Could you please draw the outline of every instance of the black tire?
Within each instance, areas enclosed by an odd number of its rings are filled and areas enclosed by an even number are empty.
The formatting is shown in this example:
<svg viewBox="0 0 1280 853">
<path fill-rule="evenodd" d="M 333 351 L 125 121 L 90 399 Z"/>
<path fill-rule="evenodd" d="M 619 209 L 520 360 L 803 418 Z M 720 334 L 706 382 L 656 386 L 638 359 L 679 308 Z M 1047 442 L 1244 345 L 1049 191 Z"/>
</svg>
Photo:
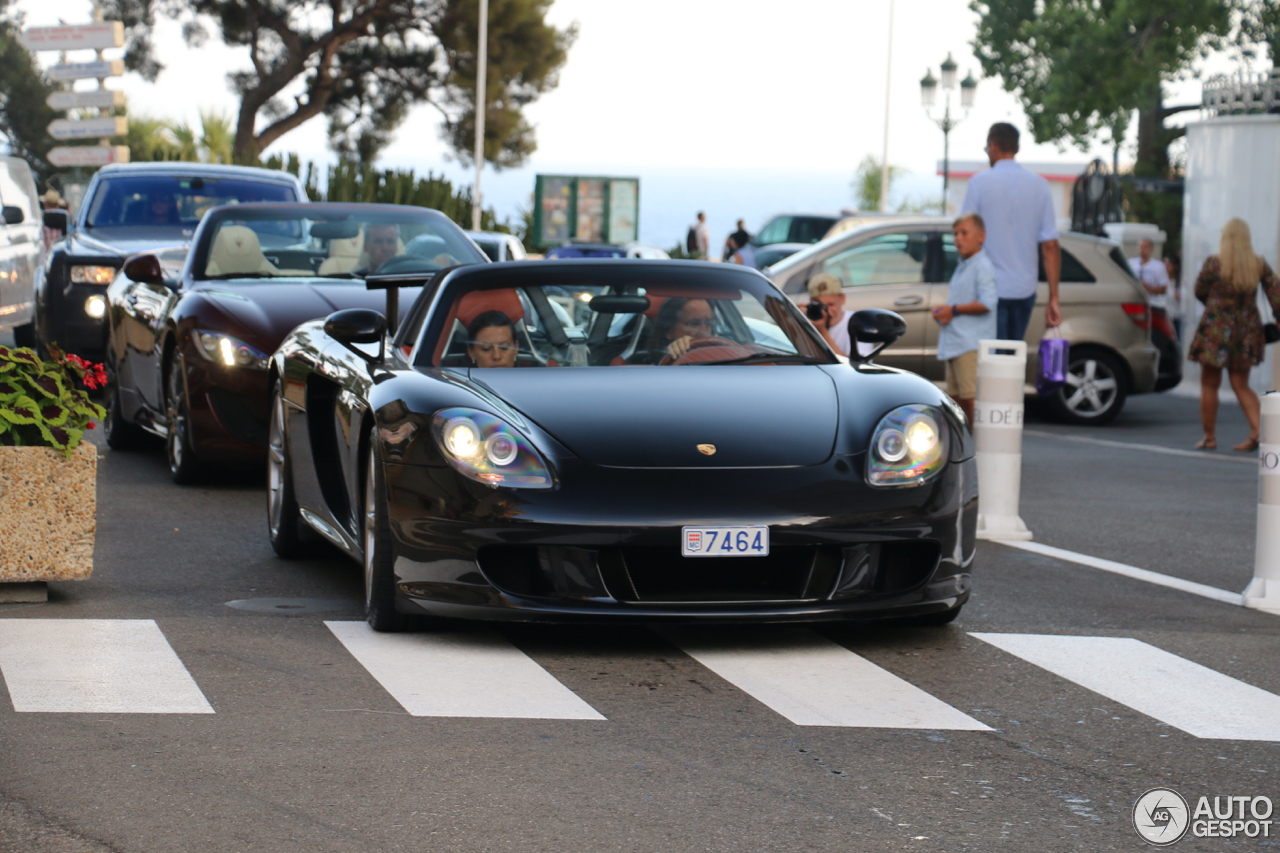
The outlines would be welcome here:
<svg viewBox="0 0 1280 853">
<path fill-rule="evenodd" d="M 106 414 L 103 419 L 103 431 L 107 445 L 114 451 L 129 451 L 147 448 L 152 442 L 152 436 L 139 426 L 126 420 L 120 411 L 118 381 L 113 361 L 109 350 L 106 364 L 107 384 L 103 391 Z"/>
<path fill-rule="evenodd" d="M 310 551 L 304 528 L 306 524 L 302 517 L 294 494 L 287 434 L 284 428 L 284 400 L 278 383 L 273 385 L 271 396 L 271 415 L 269 431 L 267 488 L 267 509 L 269 540 L 275 553 L 282 558 L 295 558 L 303 556 Z"/>
<path fill-rule="evenodd" d="M 388 523 L 383 475 L 375 440 L 371 435 L 368 442 L 362 516 L 363 564 L 366 621 L 376 632 L 402 632 L 410 626 L 411 619 L 397 611 L 391 535 Z"/>
<path fill-rule="evenodd" d="M 1068 383 L 1049 396 L 1047 402 L 1054 419 L 1067 423 L 1079 425 L 1103 425 L 1114 419 L 1123 408 L 1128 392 L 1128 374 L 1119 357 L 1105 350 L 1091 347 L 1073 347 L 1069 354 Z"/>
<path fill-rule="evenodd" d="M 168 435 L 166 441 L 166 453 L 173 482 L 180 485 L 192 484 L 200 481 L 203 471 L 190 441 L 190 419 L 180 357 L 175 352 L 168 369 L 165 381 L 168 422 Z"/>
</svg>

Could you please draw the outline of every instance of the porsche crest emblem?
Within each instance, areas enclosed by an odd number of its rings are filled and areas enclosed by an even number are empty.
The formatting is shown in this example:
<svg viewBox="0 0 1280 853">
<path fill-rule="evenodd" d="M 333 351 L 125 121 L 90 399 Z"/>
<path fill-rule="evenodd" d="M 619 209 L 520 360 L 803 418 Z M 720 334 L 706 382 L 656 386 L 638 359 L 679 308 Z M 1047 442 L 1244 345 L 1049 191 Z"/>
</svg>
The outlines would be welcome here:
<svg viewBox="0 0 1280 853">
<path fill-rule="evenodd" d="M 709 456 L 713 455 L 718 451 L 714 444 L 698 444 L 697 449 L 704 455 Z"/>
</svg>

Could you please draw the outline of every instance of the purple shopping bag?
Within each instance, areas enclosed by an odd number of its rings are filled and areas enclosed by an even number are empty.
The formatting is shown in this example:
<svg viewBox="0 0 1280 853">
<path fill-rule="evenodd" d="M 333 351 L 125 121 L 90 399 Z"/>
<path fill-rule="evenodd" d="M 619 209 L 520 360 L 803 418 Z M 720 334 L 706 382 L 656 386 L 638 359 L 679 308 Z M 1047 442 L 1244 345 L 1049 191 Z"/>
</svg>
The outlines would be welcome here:
<svg viewBox="0 0 1280 853">
<path fill-rule="evenodd" d="M 1050 394 L 1066 383 L 1069 348 L 1068 341 L 1060 337 L 1044 337 L 1039 345 L 1039 365 L 1036 382 L 1037 391 L 1042 396 Z"/>
</svg>

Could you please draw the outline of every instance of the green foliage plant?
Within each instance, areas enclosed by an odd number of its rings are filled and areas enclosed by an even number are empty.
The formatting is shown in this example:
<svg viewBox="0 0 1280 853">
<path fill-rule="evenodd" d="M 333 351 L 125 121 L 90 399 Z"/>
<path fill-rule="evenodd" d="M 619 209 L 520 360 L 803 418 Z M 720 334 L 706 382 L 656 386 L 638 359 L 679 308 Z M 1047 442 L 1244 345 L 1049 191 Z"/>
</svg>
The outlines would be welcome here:
<svg viewBox="0 0 1280 853">
<path fill-rule="evenodd" d="M 82 440 L 84 432 L 105 416 L 104 409 L 91 401 L 86 393 L 77 387 L 81 382 L 89 389 L 99 388 L 106 382 L 103 365 L 90 363 L 72 354 L 66 354 L 51 344 L 48 359 L 41 358 L 33 349 L 0 347 L 0 446 L 39 446 L 52 448 L 69 457 Z"/>
</svg>

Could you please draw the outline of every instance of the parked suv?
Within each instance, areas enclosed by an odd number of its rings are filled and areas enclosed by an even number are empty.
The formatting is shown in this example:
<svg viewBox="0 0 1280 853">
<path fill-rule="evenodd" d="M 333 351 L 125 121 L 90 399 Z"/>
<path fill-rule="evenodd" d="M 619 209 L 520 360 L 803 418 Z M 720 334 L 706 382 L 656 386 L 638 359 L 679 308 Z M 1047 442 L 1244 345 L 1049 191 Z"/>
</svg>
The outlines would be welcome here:
<svg viewBox="0 0 1280 853">
<path fill-rule="evenodd" d="M 820 271 L 835 274 L 844 284 L 847 312 L 874 307 L 897 311 L 907 322 L 907 334 L 876 357 L 879 364 L 907 369 L 939 382 L 944 378 L 944 364 L 937 359 L 938 324 L 931 317 L 932 308 L 946 304 L 949 279 L 959 259 L 951 233 L 951 220 L 940 217 L 903 218 L 861 226 L 823 241 L 775 264 L 768 272 L 775 284 L 799 303 L 807 303 L 807 281 Z M 1062 255 L 1060 298 L 1063 320 L 1061 331 L 1071 344 L 1068 384 L 1047 399 L 1051 410 L 1061 420 L 1082 424 L 1105 424 L 1120 412 L 1128 395 L 1156 389 L 1159 354 L 1151 339 L 1151 313 L 1146 293 L 1132 277 L 1117 243 L 1069 231 L 1060 236 Z M 1030 345 L 1026 377 L 1028 394 L 1033 394 L 1037 369 L 1036 348 L 1045 330 L 1043 306 L 1049 294 L 1042 270 L 1037 305 L 1026 338 Z"/>
<path fill-rule="evenodd" d="M 73 221 L 60 211 L 45 211 L 45 224 L 69 231 L 64 239 L 53 245 L 36 284 L 36 334 L 41 345 L 56 343 L 64 349 L 100 361 L 106 352 L 105 291 L 126 259 L 131 254 L 186 244 L 206 210 L 219 205 L 250 202 L 294 202 L 307 200 L 298 178 L 284 172 L 257 168 L 176 162 L 107 165 L 95 174 Z"/>
<path fill-rule="evenodd" d="M 3 216 L 0 220 L 0 331 L 12 330 L 17 345 L 30 347 L 34 342 L 33 320 L 35 279 L 43 249 L 43 240 L 40 207 L 36 186 L 29 166 L 22 159 L 0 156 L 0 204 L 3 208 Z"/>
</svg>

